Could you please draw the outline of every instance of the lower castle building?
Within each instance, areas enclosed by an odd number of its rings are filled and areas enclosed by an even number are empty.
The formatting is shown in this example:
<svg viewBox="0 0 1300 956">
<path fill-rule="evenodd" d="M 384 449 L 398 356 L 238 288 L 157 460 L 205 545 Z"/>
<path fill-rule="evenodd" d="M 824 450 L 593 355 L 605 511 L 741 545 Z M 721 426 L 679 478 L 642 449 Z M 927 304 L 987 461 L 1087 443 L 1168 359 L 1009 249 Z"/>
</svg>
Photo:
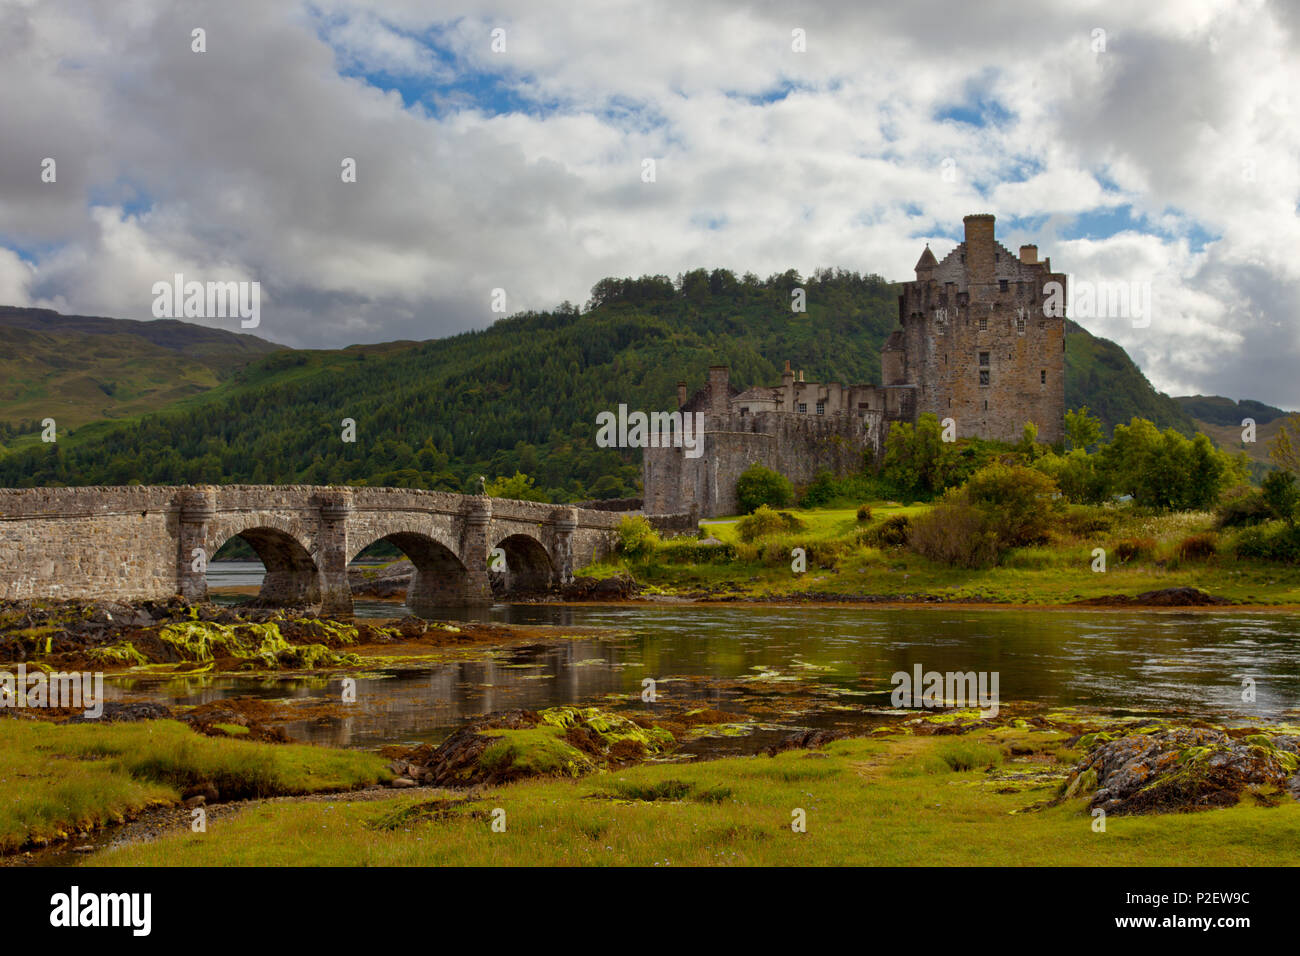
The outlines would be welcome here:
<svg viewBox="0 0 1300 956">
<path fill-rule="evenodd" d="M 860 469 L 866 459 L 878 461 L 892 422 L 916 422 L 924 412 L 953 422 L 957 436 L 1019 441 L 1026 423 L 1037 425 L 1039 441 L 1056 442 L 1063 438 L 1065 314 L 1053 304 L 1066 301 L 1066 275 L 1051 272 L 1050 259 L 1039 260 L 1036 246 L 1024 245 L 1016 256 L 995 240 L 992 214 L 965 216 L 965 240 L 939 261 L 927 246 L 915 268 L 916 280 L 904 284 L 899 300 L 899 326 L 886 341 L 881 352 L 882 385 L 851 385 L 807 382 L 786 363 L 781 385 L 740 390 L 731 385 L 727 366 L 711 366 L 707 384 L 688 397 L 686 383 L 678 383 L 679 411 L 704 413 L 704 453 L 690 458 L 681 447 L 646 448 L 643 460 L 644 509 L 651 514 L 696 512 L 701 518 L 737 513 L 736 480 L 755 462 L 783 474 L 797 485 L 809 483 L 823 469 L 841 475 Z"/>
</svg>

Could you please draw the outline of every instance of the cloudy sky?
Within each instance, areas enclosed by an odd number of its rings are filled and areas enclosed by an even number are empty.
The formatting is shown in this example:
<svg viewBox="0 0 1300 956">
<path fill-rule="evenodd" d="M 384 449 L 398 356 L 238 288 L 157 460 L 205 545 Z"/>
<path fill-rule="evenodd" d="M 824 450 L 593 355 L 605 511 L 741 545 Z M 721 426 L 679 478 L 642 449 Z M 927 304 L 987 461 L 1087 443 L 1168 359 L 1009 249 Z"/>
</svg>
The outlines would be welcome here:
<svg viewBox="0 0 1300 956">
<path fill-rule="evenodd" d="M 1078 317 L 1085 326 L 1124 345 L 1158 387 L 1176 394 L 1204 391 L 1300 408 L 1300 135 L 1294 107 L 1300 84 L 1299 4 L 1197 0 L 1026 3 L 908 2 L 739 3 L 691 0 L 465 2 L 0 0 L 0 302 L 130 318 L 150 318 L 154 283 L 180 272 L 189 280 L 240 279 L 262 284 L 261 336 L 296 346 L 329 347 L 399 338 L 427 339 L 491 323 L 493 289 L 505 289 L 508 311 L 584 302 L 598 278 L 721 266 L 760 274 L 830 265 L 906 279 L 926 241 L 942 256 L 959 238 L 964 213 L 994 212 L 1005 245 L 1033 242 L 1077 283 L 1150 283 L 1154 314 L 1149 323 L 1126 316 Z M 343 160 L 356 160 L 356 183 L 343 183 Z M 53 158 L 55 182 L 42 181 L 43 161 Z"/>
</svg>

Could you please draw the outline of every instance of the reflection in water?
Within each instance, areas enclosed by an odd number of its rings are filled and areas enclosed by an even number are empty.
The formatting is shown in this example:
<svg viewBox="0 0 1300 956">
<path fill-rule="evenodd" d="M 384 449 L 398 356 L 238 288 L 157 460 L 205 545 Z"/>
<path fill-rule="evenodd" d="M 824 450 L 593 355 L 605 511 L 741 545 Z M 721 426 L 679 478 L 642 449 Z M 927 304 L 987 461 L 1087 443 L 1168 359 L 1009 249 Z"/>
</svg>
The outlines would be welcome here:
<svg viewBox="0 0 1300 956">
<path fill-rule="evenodd" d="M 1252 614 L 794 607 L 707 607 L 684 605 L 563 606 L 540 604 L 444 610 L 443 619 L 614 628 L 618 635 L 510 648 L 487 661 L 441 663 L 424 671 L 358 678 L 358 701 L 344 716 L 286 725 L 291 736 L 322 743 L 366 747 L 397 741 L 437 741 L 470 718 L 504 708 L 639 701 L 642 678 L 655 677 L 661 700 L 651 708 L 667 714 L 688 704 L 721 707 L 755 699 L 742 681 L 764 674 L 760 688 L 797 687 L 809 693 L 813 712 L 797 716 L 798 726 L 823 726 L 830 712 L 841 722 L 849 704 L 887 705 L 892 673 L 920 664 L 927 671 L 999 671 L 1002 701 L 1030 701 L 1052 706 L 1082 705 L 1127 712 L 1158 712 L 1246 722 L 1295 720 L 1300 702 L 1300 619 L 1290 614 Z M 337 702 L 341 683 L 322 679 L 189 678 L 165 684 L 117 681 L 117 691 L 192 704 L 240 694 Z M 391 617 L 403 613 L 400 605 L 374 601 L 358 603 L 358 615 Z M 1256 681 L 1256 702 L 1241 701 L 1242 682 L 1248 676 Z"/>
</svg>

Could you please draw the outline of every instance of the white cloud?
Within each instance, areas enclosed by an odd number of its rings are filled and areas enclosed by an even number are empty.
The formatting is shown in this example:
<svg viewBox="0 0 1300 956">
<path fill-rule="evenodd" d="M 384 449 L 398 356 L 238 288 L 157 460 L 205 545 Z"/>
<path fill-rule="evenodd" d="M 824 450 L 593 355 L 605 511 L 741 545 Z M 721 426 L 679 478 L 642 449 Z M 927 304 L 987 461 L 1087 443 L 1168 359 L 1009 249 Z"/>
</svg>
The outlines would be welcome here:
<svg viewBox="0 0 1300 956">
<path fill-rule="evenodd" d="M 194 15 L 160 0 L 113 4 L 68 0 L 0 10 L 0 298 L 23 295 L 73 311 L 146 317 L 149 286 L 174 271 L 263 282 L 263 335 L 293 344 L 336 345 L 389 338 L 427 338 L 488 324 L 491 289 L 506 287 L 512 308 L 547 308 L 566 298 L 581 302 L 599 277 L 720 266 L 763 273 L 830 265 L 906 278 L 926 238 L 945 252 L 969 211 L 995 211 L 1008 246 L 1034 241 L 1065 272 L 1152 276 L 1161 306 L 1149 329 L 1084 322 L 1127 347 L 1160 388 L 1219 392 L 1300 407 L 1297 379 L 1300 248 L 1297 20 L 1286 7 L 1258 2 L 1037 3 L 1035 17 L 983 5 L 829 3 L 795 13 L 712 1 L 576 4 L 321 0 L 302 6 L 235 0 L 203 8 L 209 53 L 189 51 Z M 1128 206 L 1149 227 L 1100 239 L 1065 241 L 1077 216 Z M 994 101 L 1008 114 L 984 127 L 936 117 L 954 107 L 977 110 Z M 339 72 L 381 73 L 424 95 L 415 103 Z M 58 157 L 58 185 L 39 183 L 41 157 Z M 358 183 L 340 182 L 342 158 L 357 159 Z M 657 159 L 658 182 L 639 181 L 644 157 Z M 807 30 L 808 53 L 790 50 L 792 28 Z M 506 29 L 507 52 L 491 52 L 492 28 Z M 1091 49 L 1095 27 L 1107 30 L 1106 52 Z M 498 114 L 492 104 L 539 104 Z M 941 178 L 943 160 L 952 159 L 955 181 Z M 3 247 L 25 251 L 34 270 Z"/>
</svg>

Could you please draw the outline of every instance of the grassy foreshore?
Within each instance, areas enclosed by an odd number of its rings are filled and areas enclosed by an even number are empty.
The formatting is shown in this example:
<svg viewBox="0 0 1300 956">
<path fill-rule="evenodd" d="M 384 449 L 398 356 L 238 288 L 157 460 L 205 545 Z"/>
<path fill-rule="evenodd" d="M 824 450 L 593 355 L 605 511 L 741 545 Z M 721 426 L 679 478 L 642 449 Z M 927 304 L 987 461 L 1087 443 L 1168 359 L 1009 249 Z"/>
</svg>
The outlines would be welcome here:
<svg viewBox="0 0 1300 956">
<path fill-rule="evenodd" d="M 903 603 L 951 602 L 1035 606 L 1058 606 L 1131 599 L 1148 592 L 1174 588 L 1194 588 L 1234 606 L 1300 606 L 1300 565 L 1244 557 L 1234 551 L 1234 533 L 1217 530 L 1214 515 L 1203 512 L 1150 514 L 1126 507 L 1070 509 L 1042 545 L 1012 549 L 994 566 L 979 568 L 953 567 L 927 559 L 900 542 L 887 541 L 890 519 L 915 518 L 929 506 L 874 502 L 865 521 L 855 509 L 789 509 L 801 528 L 742 537 L 741 516 L 702 522 L 700 538 L 651 539 L 634 554 L 622 552 L 585 570 L 594 577 L 628 574 L 649 594 L 709 600 L 855 600 Z M 795 571 L 796 549 L 803 549 L 806 570 Z M 1097 549 L 1105 550 L 1105 571 L 1097 570 Z M 1186 547 L 1189 538 L 1201 542 L 1199 549 Z"/>
<path fill-rule="evenodd" d="M 131 818 L 150 808 L 177 805 L 194 789 L 209 790 L 224 800 L 352 789 L 377 784 L 391 777 L 382 758 L 370 753 L 289 744 L 276 746 L 200 735 L 178 722 L 162 720 L 109 724 L 89 723 L 60 725 L 9 718 L 0 721 L 0 852 L 57 841 Z"/>
<path fill-rule="evenodd" d="M 771 865 L 1300 865 L 1300 804 L 1251 793 L 1236 806 L 1192 813 L 1110 817 L 1098 833 L 1085 792 L 1050 806 L 1078 753 L 1063 730 L 1007 727 L 964 736 L 917 736 L 901 733 L 832 742 L 820 751 L 792 750 L 780 754 L 688 764 L 649 764 L 576 779 L 544 778 L 474 792 L 426 790 L 371 803 L 347 800 L 262 804 L 214 823 L 207 833 L 178 833 L 97 856 L 99 865 Z M 803 819 L 805 833 L 791 826 Z"/>
</svg>

